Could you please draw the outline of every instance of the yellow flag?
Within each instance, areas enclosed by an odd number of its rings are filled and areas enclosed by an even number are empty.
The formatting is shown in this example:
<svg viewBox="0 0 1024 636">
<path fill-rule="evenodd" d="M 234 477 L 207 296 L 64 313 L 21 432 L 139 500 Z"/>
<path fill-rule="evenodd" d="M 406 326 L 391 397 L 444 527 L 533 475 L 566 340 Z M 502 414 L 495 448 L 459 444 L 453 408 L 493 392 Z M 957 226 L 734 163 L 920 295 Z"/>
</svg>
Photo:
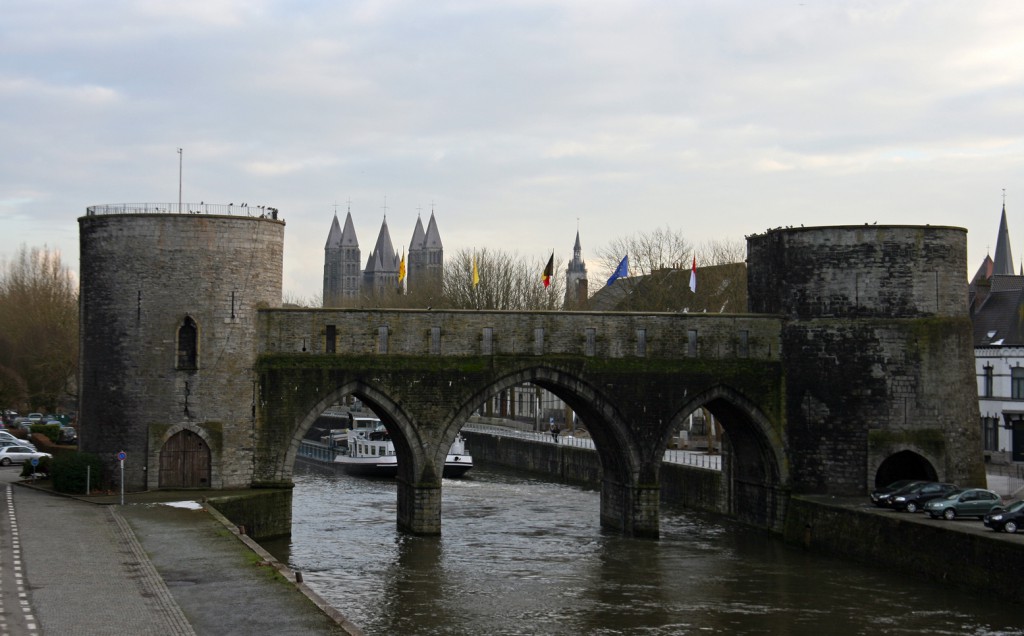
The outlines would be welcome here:
<svg viewBox="0 0 1024 636">
<path fill-rule="evenodd" d="M 474 253 L 473 260 L 472 283 L 474 287 L 478 286 L 479 282 L 479 275 L 477 263 L 476 258 Z"/>
<path fill-rule="evenodd" d="M 404 280 L 406 276 L 406 264 L 405 262 L 404 249 L 403 252 L 399 267 L 398 274 L 398 281 L 400 286 Z"/>
</svg>

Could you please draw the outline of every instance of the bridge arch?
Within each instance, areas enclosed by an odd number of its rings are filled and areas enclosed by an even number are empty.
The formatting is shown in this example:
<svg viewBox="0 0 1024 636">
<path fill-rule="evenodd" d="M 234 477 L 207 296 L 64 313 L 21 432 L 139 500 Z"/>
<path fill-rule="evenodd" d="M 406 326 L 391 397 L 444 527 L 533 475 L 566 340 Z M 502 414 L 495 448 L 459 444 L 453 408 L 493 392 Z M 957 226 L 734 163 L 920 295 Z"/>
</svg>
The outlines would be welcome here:
<svg viewBox="0 0 1024 636">
<path fill-rule="evenodd" d="M 593 439 L 604 471 L 613 473 L 620 479 L 627 479 L 631 474 L 634 478 L 639 472 L 641 456 L 631 438 L 627 420 L 615 404 L 600 391 L 577 375 L 548 365 L 539 364 L 519 368 L 478 387 L 452 415 L 449 426 L 462 426 L 484 401 L 497 393 L 527 382 L 534 384 L 556 395 L 587 423 L 587 429 Z"/>
<path fill-rule="evenodd" d="M 657 537 L 658 533 L 659 502 L 656 471 L 648 469 L 650 451 L 645 444 L 652 436 L 638 436 L 631 427 L 620 405 L 612 398 L 572 371 L 545 364 L 528 364 L 501 375 L 478 387 L 465 399 L 449 421 L 449 426 L 461 426 L 480 405 L 493 394 L 528 381 L 556 395 L 580 416 L 593 440 L 601 470 L 600 516 L 602 525 L 632 535 Z M 655 474 L 653 482 L 644 476 Z"/>
<path fill-rule="evenodd" d="M 307 394 L 316 394 L 316 399 L 308 406 L 302 406 L 291 430 L 287 449 L 275 480 L 291 484 L 296 457 L 303 439 L 318 417 L 328 408 L 349 395 L 357 397 L 378 416 L 390 435 L 398 462 L 397 487 L 397 524 L 400 529 L 419 534 L 439 534 L 441 519 L 441 480 L 448 450 L 464 422 L 448 418 L 440 425 L 430 409 L 421 408 L 414 411 L 406 407 L 407 402 L 400 399 L 400 385 L 379 385 L 358 374 L 338 380 L 319 379 L 327 384 L 313 387 Z"/>
<path fill-rule="evenodd" d="M 785 443 L 775 427 L 759 406 L 733 387 L 721 382 L 691 397 L 673 419 L 669 433 L 682 427 L 684 421 L 699 408 L 705 408 L 716 418 L 727 435 L 723 450 L 722 469 L 727 493 L 724 510 L 742 520 L 763 527 L 775 527 L 782 518 L 781 510 L 789 484 L 789 476 Z M 662 442 L 668 444 L 667 436 Z"/>
<path fill-rule="evenodd" d="M 318 417 L 327 409 L 349 395 L 357 397 L 377 415 L 390 434 L 398 459 L 399 479 L 410 482 L 429 477 L 434 473 L 440 476 L 446 452 L 431 455 L 421 450 L 430 446 L 430 440 L 425 438 L 423 428 L 416 426 L 414 416 L 386 391 L 361 379 L 354 379 L 343 383 L 325 393 L 323 397 L 307 410 L 293 431 L 286 456 L 283 477 L 284 481 L 291 481 L 296 457 L 303 439 Z M 442 450 L 446 451 L 454 439 L 454 434 Z"/>
</svg>

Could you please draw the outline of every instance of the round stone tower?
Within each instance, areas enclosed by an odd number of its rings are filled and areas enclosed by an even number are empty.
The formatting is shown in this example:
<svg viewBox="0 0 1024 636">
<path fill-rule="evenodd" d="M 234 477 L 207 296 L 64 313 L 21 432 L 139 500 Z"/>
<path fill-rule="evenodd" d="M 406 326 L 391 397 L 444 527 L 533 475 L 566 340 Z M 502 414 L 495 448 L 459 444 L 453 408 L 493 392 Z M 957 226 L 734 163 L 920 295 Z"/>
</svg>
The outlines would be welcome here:
<svg viewBox="0 0 1024 636">
<path fill-rule="evenodd" d="M 779 229 L 748 237 L 748 295 L 750 312 L 780 314 L 784 317 L 782 350 L 786 385 L 787 442 L 790 447 L 791 475 L 796 491 L 838 494 L 864 494 L 870 487 L 904 478 L 950 481 L 965 487 L 986 484 L 982 459 L 971 325 L 967 311 L 966 230 L 956 227 L 867 225 Z"/>
<path fill-rule="evenodd" d="M 80 447 L 99 456 L 113 469 L 117 469 L 117 454 L 125 452 L 124 483 L 127 490 L 192 487 L 232 488 L 249 486 L 252 476 L 252 434 L 255 403 L 254 380 L 256 309 L 281 305 L 284 222 L 277 219 L 277 210 L 250 208 L 208 205 L 190 206 L 204 211 L 179 215 L 154 210 L 149 206 L 112 205 L 91 207 L 80 220 L 80 317 L 81 341 L 79 379 Z"/>
</svg>

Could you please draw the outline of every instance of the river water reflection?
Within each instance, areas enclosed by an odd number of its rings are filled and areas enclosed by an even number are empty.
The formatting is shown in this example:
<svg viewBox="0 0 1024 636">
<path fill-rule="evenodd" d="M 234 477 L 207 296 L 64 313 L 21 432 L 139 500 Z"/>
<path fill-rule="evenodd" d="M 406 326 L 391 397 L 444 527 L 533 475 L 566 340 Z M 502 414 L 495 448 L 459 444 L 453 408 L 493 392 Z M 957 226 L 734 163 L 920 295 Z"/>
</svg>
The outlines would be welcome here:
<svg viewBox="0 0 1024 636">
<path fill-rule="evenodd" d="M 958 590 L 802 552 L 763 534 L 717 517 L 679 509 L 662 510 L 660 541 L 629 539 L 599 529 L 599 493 L 516 473 L 477 467 L 463 480 L 444 480 L 442 537 L 412 537 L 396 532 L 395 481 L 318 474 L 296 466 L 292 539 L 265 545 L 275 556 L 303 574 L 305 582 L 370 635 L 455 634 L 811 634 L 1024 634 L 1019 608 Z"/>
</svg>

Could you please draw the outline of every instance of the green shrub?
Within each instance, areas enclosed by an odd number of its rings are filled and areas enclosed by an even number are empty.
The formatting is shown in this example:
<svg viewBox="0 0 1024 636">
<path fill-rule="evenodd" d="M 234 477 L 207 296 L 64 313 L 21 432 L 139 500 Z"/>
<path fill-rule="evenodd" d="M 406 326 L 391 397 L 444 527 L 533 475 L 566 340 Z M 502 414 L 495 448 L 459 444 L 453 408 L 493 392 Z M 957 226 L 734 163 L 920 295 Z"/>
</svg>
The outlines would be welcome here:
<svg viewBox="0 0 1024 636">
<path fill-rule="evenodd" d="M 58 441 L 60 433 L 60 426 L 56 424 L 33 424 L 31 427 L 31 433 L 43 434 L 50 439 L 51 443 L 56 444 Z"/>
<path fill-rule="evenodd" d="M 57 454 L 52 461 L 51 472 L 54 491 L 77 494 L 86 494 L 87 476 L 90 482 L 88 487 L 92 490 L 98 490 L 106 485 L 102 462 L 99 457 L 90 453 L 75 452 Z"/>
<path fill-rule="evenodd" d="M 21 478 L 31 478 L 34 474 L 37 476 L 45 476 L 49 474 L 51 467 L 52 459 L 45 457 L 40 457 L 38 466 L 33 467 L 29 461 L 25 461 L 22 465 Z"/>
</svg>

